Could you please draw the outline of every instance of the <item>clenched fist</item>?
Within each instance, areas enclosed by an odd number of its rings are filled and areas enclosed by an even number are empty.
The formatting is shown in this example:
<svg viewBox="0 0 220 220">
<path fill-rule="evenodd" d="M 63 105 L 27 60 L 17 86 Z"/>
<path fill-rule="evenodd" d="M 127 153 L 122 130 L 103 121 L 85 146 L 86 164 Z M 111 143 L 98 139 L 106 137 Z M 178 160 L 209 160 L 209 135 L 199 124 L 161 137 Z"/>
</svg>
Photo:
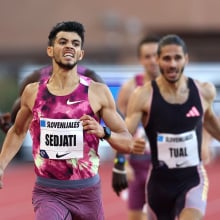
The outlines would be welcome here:
<svg viewBox="0 0 220 220">
<path fill-rule="evenodd" d="M 133 144 L 133 148 L 132 153 L 135 154 L 144 154 L 144 153 L 146 149 L 146 140 L 143 138 L 134 138 Z"/>
</svg>

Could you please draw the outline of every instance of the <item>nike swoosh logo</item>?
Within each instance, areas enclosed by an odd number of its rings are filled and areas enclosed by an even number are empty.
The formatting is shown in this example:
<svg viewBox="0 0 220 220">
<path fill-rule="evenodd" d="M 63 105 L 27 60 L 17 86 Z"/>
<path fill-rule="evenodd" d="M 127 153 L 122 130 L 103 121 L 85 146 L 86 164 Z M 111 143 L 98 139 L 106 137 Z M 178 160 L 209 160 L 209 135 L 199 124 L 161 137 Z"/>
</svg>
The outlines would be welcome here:
<svg viewBox="0 0 220 220">
<path fill-rule="evenodd" d="M 71 101 L 68 99 L 67 101 L 67 105 L 77 104 L 78 103 L 86 101 L 85 100 Z"/>
<path fill-rule="evenodd" d="M 57 153 L 56 156 L 56 158 L 61 158 L 69 154 L 70 153 L 61 154 Z"/>
<path fill-rule="evenodd" d="M 176 167 L 180 167 L 184 165 L 186 162 L 184 161 L 185 162 L 176 163 Z"/>
</svg>

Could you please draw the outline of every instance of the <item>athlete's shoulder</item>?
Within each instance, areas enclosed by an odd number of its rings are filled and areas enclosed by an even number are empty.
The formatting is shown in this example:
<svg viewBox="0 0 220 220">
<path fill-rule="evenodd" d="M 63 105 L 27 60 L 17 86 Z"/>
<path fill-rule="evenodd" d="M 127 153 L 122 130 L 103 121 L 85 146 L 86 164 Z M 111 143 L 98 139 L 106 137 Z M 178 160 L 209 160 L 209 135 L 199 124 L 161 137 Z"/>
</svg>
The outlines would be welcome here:
<svg viewBox="0 0 220 220">
<path fill-rule="evenodd" d="M 106 87 L 106 84 L 99 82 L 95 81 L 89 77 L 85 76 L 86 75 L 81 75 L 79 74 L 80 79 L 80 83 L 86 86 L 95 87 L 97 87 L 97 89 L 100 88 Z"/>
<path fill-rule="evenodd" d="M 140 86 L 136 88 L 136 90 L 140 90 L 139 91 L 148 93 L 148 92 L 152 91 L 152 81 L 148 81 L 144 83 L 143 86 Z"/>
<path fill-rule="evenodd" d="M 108 89 L 109 88 L 106 84 L 92 80 L 90 78 L 90 85 L 98 89 Z M 87 78 L 89 79 L 88 76 Z"/>
<path fill-rule="evenodd" d="M 94 71 L 90 69 L 80 65 L 79 66 L 78 64 L 77 69 L 78 74 L 85 76 L 97 82 L 105 83 L 101 76 L 100 76 Z"/>
<path fill-rule="evenodd" d="M 200 93 L 204 99 L 205 98 L 207 100 L 213 100 L 215 98 L 216 94 L 216 89 L 215 85 L 211 82 L 202 82 L 198 80 L 194 79 L 194 81 L 198 88 L 200 92 Z"/>
<path fill-rule="evenodd" d="M 92 80 L 90 84 L 90 91 L 91 91 L 96 94 L 100 97 L 110 96 L 109 95 L 111 94 L 111 90 L 110 89 L 106 84 L 98 82 L 96 82 Z"/>
<path fill-rule="evenodd" d="M 23 99 L 24 97 L 26 98 L 30 97 L 37 92 L 39 86 L 39 82 L 35 82 L 33 83 L 27 84 L 22 94 Z"/>
<path fill-rule="evenodd" d="M 90 78 L 86 76 L 82 75 L 81 76 L 78 72 L 80 79 L 80 83 L 84 85 L 85 86 L 90 86 L 91 82 L 92 82 L 94 81 Z"/>
<path fill-rule="evenodd" d="M 39 84 L 39 82 L 34 82 L 32 83 L 31 83 L 27 85 L 26 85 L 25 89 L 26 91 L 30 90 L 34 90 L 38 88 Z"/>
<path fill-rule="evenodd" d="M 120 92 L 126 93 L 128 95 L 132 92 L 133 92 L 136 87 L 136 84 L 134 76 L 133 78 L 129 79 L 122 84 L 120 90 Z"/>
<path fill-rule="evenodd" d="M 135 99 L 144 101 L 149 98 L 152 93 L 153 89 L 152 91 L 151 81 L 146 82 L 143 86 L 136 87 L 133 93 L 133 97 L 135 97 Z"/>
</svg>

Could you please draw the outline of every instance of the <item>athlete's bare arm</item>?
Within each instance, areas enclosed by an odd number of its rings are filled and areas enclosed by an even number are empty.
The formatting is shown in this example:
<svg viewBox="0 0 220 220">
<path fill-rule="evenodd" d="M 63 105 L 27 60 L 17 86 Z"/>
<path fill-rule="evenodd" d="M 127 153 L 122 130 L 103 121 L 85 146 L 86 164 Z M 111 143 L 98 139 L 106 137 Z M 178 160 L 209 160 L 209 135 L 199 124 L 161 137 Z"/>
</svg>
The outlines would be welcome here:
<svg viewBox="0 0 220 220">
<path fill-rule="evenodd" d="M 132 137 L 128 131 L 126 127 L 125 123 L 121 117 L 118 113 L 116 109 L 116 106 L 112 95 L 108 87 L 104 84 L 99 83 L 95 82 L 90 83 L 89 92 L 89 100 L 93 111 L 103 119 L 106 125 L 106 126 L 110 128 L 112 132 L 111 137 L 107 140 L 112 147 L 121 152 L 128 153 L 130 153 L 132 149 Z M 102 126 L 98 125 L 98 126 L 97 130 L 93 124 L 94 128 L 92 127 L 91 126 L 87 132 L 95 134 L 99 137 L 103 137 L 104 136 L 104 132 Z"/>
<path fill-rule="evenodd" d="M 132 79 L 123 84 L 118 94 L 117 102 L 117 106 L 119 110 L 123 115 L 124 116 L 125 116 L 128 103 L 129 98 L 131 94 L 134 90 L 135 88 L 135 84 L 134 79 Z"/>
<path fill-rule="evenodd" d="M 218 118 L 215 114 L 213 110 L 213 102 L 216 96 L 216 89 L 213 84 L 209 83 L 199 83 L 200 89 L 201 94 L 203 99 L 204 117 L 204 128 L 216 139 L 220 141 L 220 122 Z"/>
<path fill-rule="evenodd" d="M 151 100 L 152 90 L 151 83 L 149 82 L 144 85 L 144 86 L 136 88 L 129 99 L 126 115 L 126 124 L 131 134 L 134 134 L 137 128 L 140 121 L 142 122 L 145 127 L 147 122 L 147 117 L 149 109 L 149 104 Z"/>
<path fill-rule="evenodd" d="M 113 189 L 119 197 L 121 191 L 126 188 L 128 187 L 128 181 L 133 180 L 134 176 L 133 171 L 127 160 L 126 165 L 126 172 L 125 169 L 125 164 L 126 158 L 125 160 L 125 155 L 120 152 L 116 151 L 116 156 L 114 161 L 118 161 L 114 163 L 114 166 L 112 180 L 112 185 Z M 131 94 L 134 91 L 135 87 L 135 83 L 134 78 L 132 78 L 124 83 L 121 87 L 118 94 L 117 102 L 117 106 L 118 110 L 123 118 L 125 117 L 128 101 Z M 120 161 L 124 161 L 125 162 L 118 163 L 119 158 L 121 158 Z M 122 174 L 118 173 L 117 172 L 117 171 L 122 172 Z M 126 174 L 124 173 L 127 172 Z"/>
<path fill-rule="evenodd" d="M 213 140 L 212 136 L 208 133 L 204 127 L 203 126 L 202 141 L 202 146 L 201 157 L 204 164 L 208 164 L 212 161 L 213 157 L 212 152 L 210 148 L 212 140 Z"/>
</svg>

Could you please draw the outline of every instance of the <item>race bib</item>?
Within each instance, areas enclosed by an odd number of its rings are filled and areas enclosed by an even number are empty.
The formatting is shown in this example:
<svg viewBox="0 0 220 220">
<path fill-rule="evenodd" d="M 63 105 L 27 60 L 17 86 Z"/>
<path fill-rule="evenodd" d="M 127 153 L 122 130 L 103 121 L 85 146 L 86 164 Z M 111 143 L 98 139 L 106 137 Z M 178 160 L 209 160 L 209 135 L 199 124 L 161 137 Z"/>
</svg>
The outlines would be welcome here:
<svg viewBox="0 0 220 220">
<path fill-rule="evenodd" d="M 193 166 L 198 165 L 199 163 L 198 144 L 196 135 L 194 130 L 192 131 L 191 131 L 179 134 L 158 133 L 157 137 L 158 155 L 158 160 L 163 162 L 170 168 L 181 168 Z"/>
<path fill-rule="evenodd" d="M 40 118 L 40 153 L 41 157 L 45 158 L 54 159 L 62 159 L 83 158 L 83 128 L 81 123 L 79 119 L 56 119 Z"/>
</svg>

